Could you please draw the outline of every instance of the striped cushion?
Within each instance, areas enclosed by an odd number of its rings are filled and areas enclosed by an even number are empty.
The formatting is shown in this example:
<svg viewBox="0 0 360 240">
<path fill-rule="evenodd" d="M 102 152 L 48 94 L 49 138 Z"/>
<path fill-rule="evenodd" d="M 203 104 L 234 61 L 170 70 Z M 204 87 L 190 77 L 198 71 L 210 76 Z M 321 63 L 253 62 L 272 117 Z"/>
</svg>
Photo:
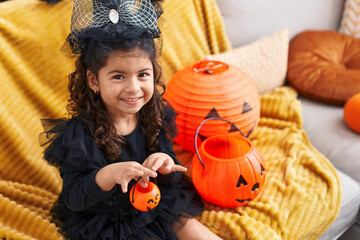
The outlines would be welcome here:
<svg viewBox="0 0 360 240">
<path fill-rule="evenodd" d="M 360 0 L 346 0 L 345 7 L 339 32 L 353 37 L 360 38 Z"/>
</svg>

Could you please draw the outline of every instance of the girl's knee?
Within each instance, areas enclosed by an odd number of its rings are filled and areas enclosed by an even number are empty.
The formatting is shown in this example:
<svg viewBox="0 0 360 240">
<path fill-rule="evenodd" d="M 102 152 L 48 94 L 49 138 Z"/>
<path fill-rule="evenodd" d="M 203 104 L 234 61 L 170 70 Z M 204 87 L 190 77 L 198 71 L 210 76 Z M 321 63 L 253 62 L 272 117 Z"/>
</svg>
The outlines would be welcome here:
<svg viewBox="0 0 360 240">
<path fill-rule="evenodd" d="M 179 225 L 180 227 L 176 229 L 177 231 L 178 232 L 174 232 L 179 239 L 184 239 L 189 240 L 194 239 L 199 240 L 203 239 L 206 240 L 210 240 L 215 239 L 213 240 L 222 239 L 212 232 L 206 227 L 194 218 L 183 218 L 179 220 Z"/>
</svg>

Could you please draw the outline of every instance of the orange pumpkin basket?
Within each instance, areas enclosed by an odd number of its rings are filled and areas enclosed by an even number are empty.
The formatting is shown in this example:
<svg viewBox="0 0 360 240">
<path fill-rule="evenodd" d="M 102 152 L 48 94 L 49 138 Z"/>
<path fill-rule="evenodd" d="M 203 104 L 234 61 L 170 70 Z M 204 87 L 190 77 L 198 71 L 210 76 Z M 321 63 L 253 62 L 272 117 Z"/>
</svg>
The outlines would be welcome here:
<svg viewBox="0 0 360 240">
<path fill-rule="evenodd" d="M 150 211 L 155 208 L 159 204 L 161 197 L 160 191 L 156 184 L 152 182 L 148 181 L 148 186 L 145 188 L 138 184 L 139 178 L 136 182 L 134 186 L 131 188 L 129 196 L 131 204 L 137 209 L 140 211 Z"/>
<path fill-rule="evenodd" d="M 197 148 L 196 137 L 195 144 L 196 153 L 192 161 L 192 180 L 195 187 L 201 196 L 208 202 L 227 208 L 235 208 L 246 204 L 257 196 L 260 192 L 265 182 L 265 163 L 262 155 L 235 125 L 228 120 L 215 117 L 217 118 L 208 118 L 201 123 L 196 132 L 196 136 L 204 123 L 210 120 L 219 119 L 228 122 L 237 130 L 242 134 L 231 133 L 209 137 Z"/>
</svg>

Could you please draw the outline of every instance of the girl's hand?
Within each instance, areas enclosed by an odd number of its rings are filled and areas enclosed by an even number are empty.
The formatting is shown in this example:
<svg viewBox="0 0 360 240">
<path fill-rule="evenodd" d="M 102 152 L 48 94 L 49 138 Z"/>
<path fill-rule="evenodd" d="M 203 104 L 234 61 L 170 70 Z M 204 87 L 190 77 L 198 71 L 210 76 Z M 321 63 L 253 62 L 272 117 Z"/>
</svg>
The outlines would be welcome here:
<svg viewBox="0 0 360 240">
<path fill-rule="evenodd" d="M 150 177 L 155 178 L 157 175 L 156 171 L 149 169 L 134 161 L 132 162 L 122 162 L 110 164 L 99 170 L 95 177 L 96 182 L 102 190 L 107 191 L 111 190 L 116 184 L 122 185 L 121 186 L 123 193 L 126 193 L 128 189 L 128 184 L 132 179 L 137 180 L 140 176 L 139 184 L 144 187 L 147 187 L 147 183 Z"/>
<path fill-rule="evenodd" d="M 170 174 L 169 173 L 177 171 L 186 172 L 187 170 L 186 168 L 180 165 L 175 164 L 173 159 L 167 154 L 166 153 L 158 152 L 159 153 L 154 153 L 152 154 L 144 161 L 143 166 L 156 172 L 157 170 L 158 172 L 164 175 Z M 144 179 L 147 181 L 150 179 Z"/>
</svg>

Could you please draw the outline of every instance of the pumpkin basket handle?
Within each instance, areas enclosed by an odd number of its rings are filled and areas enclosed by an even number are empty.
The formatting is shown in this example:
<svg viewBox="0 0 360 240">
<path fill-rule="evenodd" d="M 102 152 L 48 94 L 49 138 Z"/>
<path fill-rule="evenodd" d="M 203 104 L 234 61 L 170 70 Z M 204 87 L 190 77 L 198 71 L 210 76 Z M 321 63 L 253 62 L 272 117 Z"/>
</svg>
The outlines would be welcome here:
<svg viewBox="0 0 360 240">
<path fill-rule="evenodd" d="M 134 197 L 134 192 L 135 194 L 136 185 L 138 184 L 138 180 L 139 181 L 141 177 L 139 177 L 136 181 L 134 185 L 132 193 L 129 194 L 132 194 L 132 203 L 134 203 L 135 202 Z M 154 178 L 155 184 L 158 185 L 157 182 L 156 178 Z"/>
<path fill-rule="evenodd" d="M 250 135 L 252 131 L 249 132 L 248 135 L 246 135 L 233 123 L 226 119 L 219 117 L 211 117 L 209 118 L 208 118 L 203 121 L 202 122 L 197 129 L 196 133 L 195 134 L 195 150 L 198 158 L 204 168 L 205 168 L 205 165 L 202 160 L 198 151 L 197 146 L 197 139 L 200 129 L 207 121 L 212 120 L 222 120 L 232 125 L 236 130 L 240 132 L 242 136 L 246 138 Z"/>
</svg>

